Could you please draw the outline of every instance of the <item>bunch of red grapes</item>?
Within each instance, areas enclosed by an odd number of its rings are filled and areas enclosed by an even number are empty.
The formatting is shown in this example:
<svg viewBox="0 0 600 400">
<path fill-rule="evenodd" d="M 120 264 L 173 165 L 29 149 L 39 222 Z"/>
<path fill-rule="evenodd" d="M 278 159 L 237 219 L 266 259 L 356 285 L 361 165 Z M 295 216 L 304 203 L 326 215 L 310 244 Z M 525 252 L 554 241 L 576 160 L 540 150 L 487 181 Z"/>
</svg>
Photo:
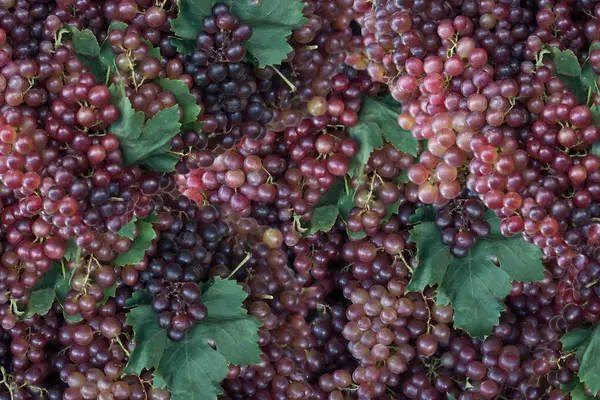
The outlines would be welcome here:
<svg viewBox="0 0 600 400">
<path fill-rule="evenodd" d="M 236 280 L 249 296 L 242 306 L 263 325 L 258 330 L 261 363 L 252 366 L 230 365 L 220 398 L 245 400 L 452 399 L 576 399 L 561 389 L 578 382 L 579 359 L 559 341 L 566 333 L 598 322 L 600 311 L 600 159 L 593 147 L 600 137 L 595 115 L 600 95 L 591 90 L 585 99 L 558 73 L 551 49 L 568 51 L 600 75 L 600 37 L 600 2 L 596 0 L 563 1 L 551 0 L 303 0 L 304 22 L 287 37 L 292 50 L 280 64 L 260 68 L 253 64 L 246 44 L 261 33 L 227 2 L 214 4 L 186 55 L 179 50 L 172 26 L 182 2 L 138 0 L 0 0 L 0 399 L 167 400 L 170 391 L 153 384 L 153 369 L 139 375 L 123 373 L 137 344 L 126 319 L 131 298 L 144 291 L 170 341 L 178 342 L 211 316 L 201 299 L 203 284 L 216 277 Z M 545 272 L 540 282 L 514 282 L 498 323 L 483 341 L 454 327 L 452 305 L 438 304 L 435 287 L 416 292 L 406 289 L 420 261 L 410 237 L 414 212 L 431 206 L 441 241 L 455 258 L 462 258 L 490 235 L 489 212 L 499 217 L 502 235 L 522 238 L 542 249 Z M 171 172 L 126 163 L 120 138 L 110 130 L 123 114 L 108 88 L 123 84 L 126 98 L 145 121 L 176 105 L 181 119 L 185 112 L 175 94 L 158 84 L 162 78 L 182 81 L 201 111 L 196 121 L 170 140 L 168 152 L 179 159 Z M 359 133 L 366 97 L 380 98 L 389 94 L 399 103 L 398 130 L 420 141 L 416 157 L 386 142 L 371 151 Z M 69 278 L 64 293 L 45 313 L 26 315 L 37 284 L 55 267 Z M 91 31 L 115 66 L 100 80 L 68 34 L 74 29 Z M 314 231 L 315 211 L 340 184 L 351 201 L 329 230 Z M 116 260 L 131 251 L 142 232 L 137 227 L 125 236 L 122 230 L 140 220 L 149 221 L 156 235 L 140 261 L 122 266 Z M 361 158 L 361 174 L 354 177 L 352 164 Z M 600 398 L 583 385 L 585 396 Z"/>
</svg>

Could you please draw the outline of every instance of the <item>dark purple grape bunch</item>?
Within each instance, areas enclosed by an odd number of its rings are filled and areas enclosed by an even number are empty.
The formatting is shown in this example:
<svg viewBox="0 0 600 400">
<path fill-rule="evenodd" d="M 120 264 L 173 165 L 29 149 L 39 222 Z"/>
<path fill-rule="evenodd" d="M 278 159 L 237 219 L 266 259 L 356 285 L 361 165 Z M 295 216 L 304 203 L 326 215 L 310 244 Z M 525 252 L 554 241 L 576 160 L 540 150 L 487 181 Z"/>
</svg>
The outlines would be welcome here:
<svg viewBox="0 0 600 400">
<path fill-rule="evenodd" d="M 167 330 L 169 338 L 174 341 L 180 341 L 194 324 L 207 318 L 207 308 L 200 302 L 201 290 L 199 283 L 207 280 L 214 253 L 219 247 L 221 241 L 229 232 L 228 224 L 221 220 L 220 214 L 215 207 L 209 206 L 199 209 L 190 204 L 189 200 L 182 196 L 177 203 L 179 209 L 185 209 L 189 215 L 160 212 L 158 226 L 160 235 L 156 247 L 156 252 L 149 256 L 148 268 L 140 273 L 140 280 L 147 290 L 153 296 L 152 307 L 159 315 L 159 325 Z"/>
<path fill-rule="evenodd" d="M 272 121 L 273 113 L 265 104 L 257 89 L 257 84 L 251 67 L 241 61 L 247 56 L 244 44 L 253 34 L 250 26 L 239 22 L 238 18 L 232 14 L 226 5 L 219 3 L 214 6 L 211 15 L 206 17 L 203 22 L 203 30 L 198 34 L 196 42 L 197 47 L 189 59 L 184 72 L 192 76 L 195 86 L 202 94 L 202 101 L 206 108 L 203 118 L 203 132 L 208 134 L 219 133 L 219 145 L 230 148 L 244 136 L 256 139 L 264 137 L 267 131 L 265 125 Z"/>
<path fill-rule="evenodd" d="M 486 210 L 482 201 L 474 198 L 468 199 L 460 199 L 452 201 L 437 212 L 435 219 L 435 223 L 442 232 L 442 242 L 450 247 L 451 254 L 457 258 L 462 258 L 466 256 L 469 250 L 476 244 L 478 239 L 487 238 L 491 232 L 491 228 L 485 217 Z"/>
<path fill-rule="evenodd" d="M 208 311 L 205 305 L 200 302 L 201 290 L 199 285 L 194 282 L 183 282 L 173 281 L 170 279 L 180 279 L 177 268 L 169 265 L 165 270 L 165 274 L 167 279 L 163 280 L 163 286 L 161 290 L 152 300 L 152 307 L 159 315 L 159 326 L 164 329 L 167 329 L 167 335 L 173 341 L 179 341 L 183 339 L 185 335 L 193 326 L 195 322 L 203 321 L 207 319 L 208 315 Z"/>
</svg>

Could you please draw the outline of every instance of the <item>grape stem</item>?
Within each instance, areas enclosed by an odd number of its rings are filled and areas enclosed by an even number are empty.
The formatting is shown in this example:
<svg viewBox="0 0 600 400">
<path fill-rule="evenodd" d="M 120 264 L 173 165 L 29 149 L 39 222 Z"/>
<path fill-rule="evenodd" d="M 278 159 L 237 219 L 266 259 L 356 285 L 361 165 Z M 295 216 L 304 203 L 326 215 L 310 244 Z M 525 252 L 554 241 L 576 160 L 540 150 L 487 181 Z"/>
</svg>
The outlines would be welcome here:
<svg viewBox="0 0 600 400">
<path fill-rule="evenodd" d="M 227 279 L 229 279 L 233 277 L 242 266 L 248 262 L 251 257 L 251 253 L 249 252 L 247 252 L 245 257 L 232 272 L 228 275 Z"/>
<path fill-rule="evenodd" d="M 297 87 L 290 81 L 274 66 L 272 66 L 273 69 L 279 76 L 290 88 L 293 93 L 294 93 L 297 91 Z"/>
<path fill-rule="evenodd" d="M 119 345 L 123 351 L 127 356 L 129 358 L 131 358 L 131 355 L 127 348 L 124 346 L 120 338 L 118 334 L 115 338 L 115 340 Z"/>
</svg>

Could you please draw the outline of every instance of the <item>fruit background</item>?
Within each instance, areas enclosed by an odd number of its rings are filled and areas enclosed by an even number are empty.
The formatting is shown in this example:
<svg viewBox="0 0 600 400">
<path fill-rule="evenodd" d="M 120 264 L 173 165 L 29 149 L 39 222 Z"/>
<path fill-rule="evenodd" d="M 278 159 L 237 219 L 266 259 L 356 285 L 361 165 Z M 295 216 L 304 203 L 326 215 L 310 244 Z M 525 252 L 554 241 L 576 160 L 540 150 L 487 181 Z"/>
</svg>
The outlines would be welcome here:
<svg viewBox="0 0 600 400">
<path fill-rule="evenodd" d="M 600 397 L 600 0 L 48 0 L 0 0 L 0 400 L 288 400 L 412 399 L 421 400 L 586 400 Z"/>
</svg>

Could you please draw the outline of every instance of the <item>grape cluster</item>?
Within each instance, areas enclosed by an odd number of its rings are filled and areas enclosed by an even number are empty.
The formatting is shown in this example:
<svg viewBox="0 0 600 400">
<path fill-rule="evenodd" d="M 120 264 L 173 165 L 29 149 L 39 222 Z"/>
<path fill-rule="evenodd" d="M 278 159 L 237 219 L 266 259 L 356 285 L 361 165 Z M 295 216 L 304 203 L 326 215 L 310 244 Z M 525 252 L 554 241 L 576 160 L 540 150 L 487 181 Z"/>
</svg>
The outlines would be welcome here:
<svg viewBox="0 0 600 400">
<path fill-rule="evenodd" d="M 472 198 L 464 200 L 454 200 L 437 212 L 435 219 L 435 223 L 441 231 L 442 242 L 450 247 L 451 254 L 457 258 L 461 258 L 465 256 L 470 248 L 474 246 L 478 239 L 484 239 L 490 235 L 491 231 L 490 225 L 485 218 L 485 208 L 483 204 L 480 200 Z"/>
</svg>

